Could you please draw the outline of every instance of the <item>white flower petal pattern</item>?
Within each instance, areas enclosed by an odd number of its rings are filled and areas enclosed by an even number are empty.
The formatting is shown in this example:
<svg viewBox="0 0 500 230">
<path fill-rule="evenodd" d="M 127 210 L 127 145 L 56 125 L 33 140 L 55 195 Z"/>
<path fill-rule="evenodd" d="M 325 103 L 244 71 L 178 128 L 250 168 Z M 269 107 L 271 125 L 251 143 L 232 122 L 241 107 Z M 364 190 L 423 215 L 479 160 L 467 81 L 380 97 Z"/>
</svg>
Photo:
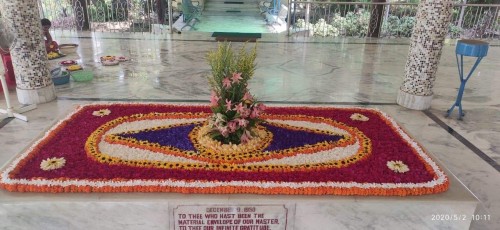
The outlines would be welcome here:
<svg viewBox="0 0 500 230">
<path fill-rule="evenodd" d="M 66 162 L 65 158 L 61 157 L 61 158 L 54 157 L 52 158 L 48 158 L 44 160 L 40 163 L 40 168 L 45 171 L 48 171 L 58 169 L 64 167 L 64 166 Z"/>
<path fill-rule="evenodd" d="M 94 111 L 93 114 L 94 116 L 98 116 L 101 117 L 109 115 L 112 112 L 108 109 L 102 109 L 100 110 Z"/>
<path fill-rule="evenodd" d="M 388 161 L 387 163 L 387 167 L 393 171 L 397 173 L 405 173 L 409 171 L 410 170 L 408 166 L 401 161 L 397 160 L 398 161 Z"/>
<path fill-rule="evenodd" d="M 350 116 L 351 120 L 358 121 L 367 121 L 370 119 L 364 115 L 357 113 L 355 113 Z"/>
</svg>

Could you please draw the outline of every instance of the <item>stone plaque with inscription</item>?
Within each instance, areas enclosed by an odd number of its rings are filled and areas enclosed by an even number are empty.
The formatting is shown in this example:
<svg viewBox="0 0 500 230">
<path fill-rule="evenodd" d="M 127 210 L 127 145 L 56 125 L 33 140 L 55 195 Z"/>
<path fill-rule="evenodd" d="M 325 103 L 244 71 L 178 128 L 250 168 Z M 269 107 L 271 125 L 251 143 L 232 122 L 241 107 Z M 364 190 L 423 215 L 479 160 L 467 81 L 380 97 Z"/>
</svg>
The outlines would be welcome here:
<svg viewBox="0 0 500 230">
<path fill-rule="evenodd" d="M 171 226 L 176 230 L 281 230 L 292 229 L 286 227 L 290 224 L 288 222 L 289 208 L 285 205 L 272 204 L 266 205 L 234 205 L 230 204 L 226 205 L 215 204 L 213 205 L 175 205 L 172 210 L 172 221 Z"/>
</svg>

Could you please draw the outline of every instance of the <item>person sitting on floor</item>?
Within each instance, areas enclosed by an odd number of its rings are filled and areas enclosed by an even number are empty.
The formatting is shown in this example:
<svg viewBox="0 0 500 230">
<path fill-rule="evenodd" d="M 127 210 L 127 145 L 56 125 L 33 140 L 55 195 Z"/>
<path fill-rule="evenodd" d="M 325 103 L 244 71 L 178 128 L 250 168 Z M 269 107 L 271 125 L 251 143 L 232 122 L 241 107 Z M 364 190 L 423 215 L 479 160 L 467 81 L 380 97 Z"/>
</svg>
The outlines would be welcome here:
<svg viewBox="0 0 500 230">
<path fill-rule="evenodd" d="M 53 41 L 53 40 L 50 34 L 49 30 L 51 27 L 51 22 L 49 19 L 43 18 L 45 19 L 41 19 L 42 29 L 42 33 L 45 40 L 45 45 L 47 53 L 54 52 L 58 52 L 58 46 L 57 42 Z"/>
</svg>

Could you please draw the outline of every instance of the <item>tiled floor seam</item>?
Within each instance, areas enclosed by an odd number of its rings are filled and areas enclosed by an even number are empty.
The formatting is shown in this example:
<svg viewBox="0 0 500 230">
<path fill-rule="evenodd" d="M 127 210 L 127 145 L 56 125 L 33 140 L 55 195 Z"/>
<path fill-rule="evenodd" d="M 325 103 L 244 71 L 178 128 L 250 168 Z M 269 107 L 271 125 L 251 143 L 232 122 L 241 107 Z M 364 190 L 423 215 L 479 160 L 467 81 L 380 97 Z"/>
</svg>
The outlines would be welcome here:
<svg viewBox="0 0 500 230">
<path fill-rule="evenodd" d="M 426 110 L 422 112 L 436 123 L 442 128 L 454 137 L 472 151 L 483 160 L 493 167 L 494 168 L 499 172 L 500 172 L 500 165 L 496 163 L 496 161 L 491 158 L 468 140 L 461 135 L 431 112 L 427 110 Z"/>
</svg>

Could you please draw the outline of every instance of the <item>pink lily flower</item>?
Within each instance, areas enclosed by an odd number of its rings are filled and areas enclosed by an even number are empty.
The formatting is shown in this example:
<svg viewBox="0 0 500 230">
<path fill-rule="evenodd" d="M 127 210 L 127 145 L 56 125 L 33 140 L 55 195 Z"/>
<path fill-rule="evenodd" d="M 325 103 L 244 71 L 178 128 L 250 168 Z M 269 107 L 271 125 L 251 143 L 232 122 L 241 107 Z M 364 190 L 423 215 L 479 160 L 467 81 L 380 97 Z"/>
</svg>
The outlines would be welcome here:
<svg viewBox="0 0 500 230">
<path fill-rule="evenodd" d="M 246 127 L 248 125 L 249 121 L 245 119 L 236 119 L 236 120 L 238 123 L 240 127 Z"/>
<path fill-rule="evenodd" d="M 238 123 L 235 121 L 230 121 L 228 124 L 229 132 L 232 133 L 236 131 L 238 127 Z"/>
<path fill-rule="evenodd" d="M 223 86 L 227 89 L 231 87 L 231 82 L 229 78 L 227 77 L 225 78 L 224 78 L 222 82 L 223 82 Z"/>
<path fill-rule="evenodd" d="M 228 137 L 229 135 L 229 131 L 228 127 L 223 127 L 219 128 L 219 131 L 221 134 L 222 135 L 225 137 Z"/>
<path fill-rule="evenodd" d="M 232 107 L 232 103 L 231 100 L 227 99 L 226 100 L 226 106 L 227 110 L 225 111 L 229 111 L 233 109 L 230 108 Z"/>
<path fill-rule="evenodd" d="M 241 77 L 241 75 L 243 73 L 233 73 L 232 79 L 233 83 L 237 83 L 244 78 Z"/>
<path fill-rule="evenodd" d="M 250 140 L 249 135 L 248 137 L 246 131 L 245 134 L 244 132 L 240 138 L 240 142 L 242 143 L 246 143 Z"/>
<path fill-rule="evenodd" d="M 250 118 L 254 119 L 252 118 L 256 118 L 260 115 L 260 111 L 259 110 L 254 108 L 251 112 L 250 117 Z"/>
<path fill-rule="evenodd" d="M 244 95 L 242 99 L 244 101 L 248 100 L 252 101 L 253 100 L 253 96 L 247 91 Z"/>
<path fill-rule="evenodd" d="M 250 109 L 246 108 L 245 108 L 240 112 L 240 116 L 243 118 L 247 118 L 250 114 L 251 113 Z"/>
<path fill-rule="evenodd" d="M 219 105 L 218 104 L 218 103 L 220 99 L 214 91 L 212 91 L 210 101 L 210 106 L 214 107 Z"/>
<path fill-rule="evenodd" d="M 239 104 L 235 106 L 235 110 L 239 113 L 241 114 L 242 112 L 246 108 L 243 104 L 243 103 L 240 102 Z"/>
</svg>

